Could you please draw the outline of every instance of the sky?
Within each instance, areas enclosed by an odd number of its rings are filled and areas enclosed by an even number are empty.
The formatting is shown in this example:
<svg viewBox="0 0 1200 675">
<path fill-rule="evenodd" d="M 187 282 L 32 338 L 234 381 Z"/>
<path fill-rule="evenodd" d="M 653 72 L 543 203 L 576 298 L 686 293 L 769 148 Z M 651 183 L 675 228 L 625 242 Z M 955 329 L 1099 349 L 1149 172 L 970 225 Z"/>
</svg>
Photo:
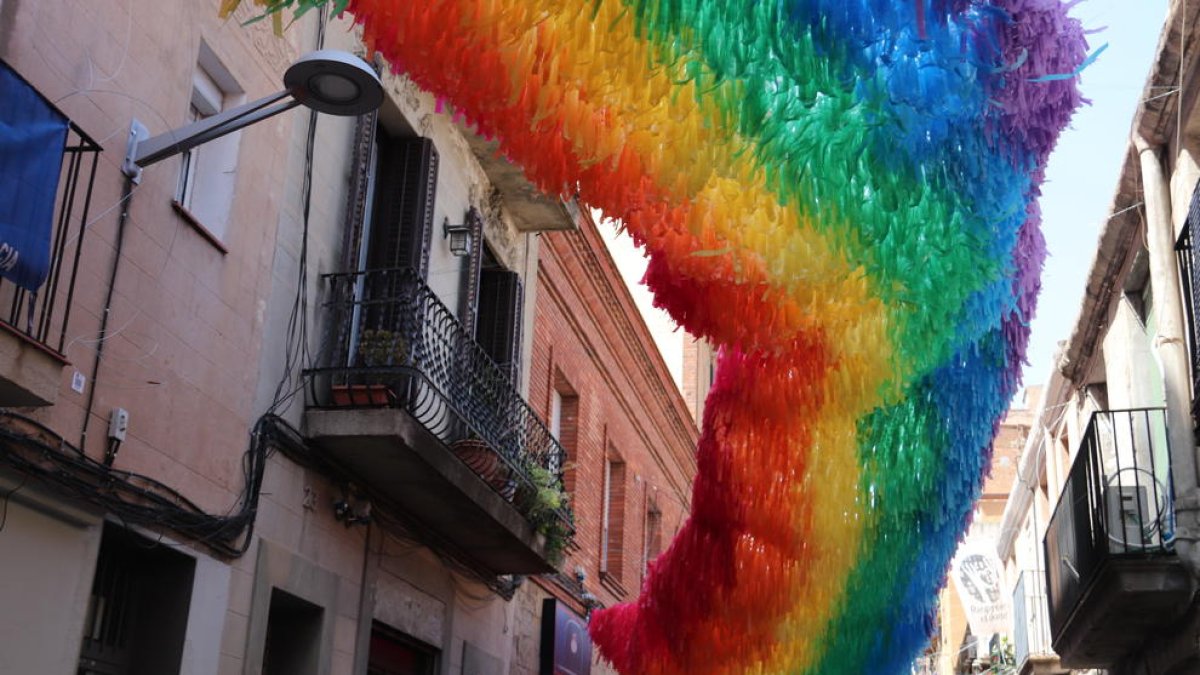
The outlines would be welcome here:
<svg viewBox="0 0 1200 675">
<path fill-rule="evenodd" d="M 601 223 L 599 228 L 624 280 L 630 290 L 678 388 L 682 386 L 682 354 L 683 340 L 690 339 L 664 311 L 653 307 L 653 296 L 647 287 L 640 283 L 647 266 L 643 251 L 635 246 L 630 235 L 618 231 L 613 221 L 604 221 L 601 212 L 595 211 L 592 216 Z"/>
<path fill-rule="evenodd" d="M 1032 327 L 1025 377 L 1025 386 L 1042 384 L 1049 378 L 1057 343 L 1068 338 L 1079 313 L 1086 280 L 1102 227 L 1106 220 L 1129 139 L 1133 115 L 1141 97 L 1166 16 L 1167 0 L 1086 0 L 1075 7 L 1071 14 L 1082 21 L 1086 29 L 1106 29 L 1088 37 L 1093 50 L 1106 43 L 1109 48 L 1082 75 L 1082 91 L 1093 103 L 1078 110 L 1069 129 L 1064 132 L 1048 166 L 1041 204 L 1049 257 L 1044 270 L 1038 311 Z"/>
<path fill-rule="evenodd" d="M 1039 307 L 1032 329 L 1024 378 L 1026 386 L 1042 384 L 1048 379 L 1057 343 L 1068 338 L 1079 313 L 1084 286 L 1101 229 L 1106 219 L 1129 138 L 1133 114 L 1139 102 L 1166 15 L 1167 0 L 1084 0 L 1071 11 L 1087 30 L 1100 31 L 1089 36 L 1091 51 L 1107 43 L 1109 48 L 1082 75 L 1081 89 L 1092 104 L 1079 109 L 1049 162 L 1041 203 L 1049 256 L 1045 266 Z M 611 224 L 601 226 L 614 258 L 634 296 L 672 374 L 680 381 L 683 340 L 689 339 L 663 311 L 654 309 L 650 292 L 639 283 L 645 269 L 645 259 L 627 235 L 619 235 Z"/>
</svg>

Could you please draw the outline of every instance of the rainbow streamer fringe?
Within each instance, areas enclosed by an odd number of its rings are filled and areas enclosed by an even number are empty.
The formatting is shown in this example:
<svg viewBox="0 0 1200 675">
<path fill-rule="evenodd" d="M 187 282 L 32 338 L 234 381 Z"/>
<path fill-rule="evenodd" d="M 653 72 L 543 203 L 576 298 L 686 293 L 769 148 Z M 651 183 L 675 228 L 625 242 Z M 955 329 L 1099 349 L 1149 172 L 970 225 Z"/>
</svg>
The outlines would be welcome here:
<svg viewBox="0 0 1200 675">
<path fill-rule="evenodd" d="M 717 378 L 706 408 L 690 519 L 648 573 L 639 600 L 595 613 L 590 630 L 604 657 L 626 674 L 711 673 L 902 673 L 929 638 L 937 591 L 987 470 L 995 427 L 1018 383 L 1045 252 L 1036 200 L 1048 153 L 1081 100 L 1075 76 L 1087 57 L 1082 28 L 1060 0 L 588 0 L 350 0 L 347 9 L 395 69 L 448 102 L 549 193 L 573 194 L 620 221 L 650 253 L 647 281 L 661 306 L 689 331 L 722 346 Z"/>
</svg>

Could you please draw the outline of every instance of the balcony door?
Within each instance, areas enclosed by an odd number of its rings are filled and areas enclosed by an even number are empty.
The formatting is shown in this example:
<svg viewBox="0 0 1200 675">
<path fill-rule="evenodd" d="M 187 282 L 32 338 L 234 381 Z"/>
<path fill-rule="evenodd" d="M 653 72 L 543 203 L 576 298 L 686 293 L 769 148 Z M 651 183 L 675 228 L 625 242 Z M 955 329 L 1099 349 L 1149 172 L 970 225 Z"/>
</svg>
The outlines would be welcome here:
<svg viewBox="0 0 1200 675">
<path fill-rule="evenodd" d="M 361 274 L 356 281 L 346 361 L 347 366 L 360 366 L 359 345 L 365 332 L 405 335 L 413 332 L 411 312 L 405 312 L 406 284 L 426 279 L 428 275 L 439 158 L 431 139 L 391 134 L 373 120 L 365 120 L 362 135 L 368 135 L 363 163 L 359 165 L 355 191 L 350 210 L 353 259 L 350 264 L 359 272 L 390 270 L 386 273 Z M 412 270 L 411 275 L 399 273 L 401 269 Z"/>
<path fill-rule="evenodd" d="M 514 384 L 519 380 L 520 366 L 523 291 L 520 276 L 515 272 L 505 269 L 497 260 L 484 242 L 481 270 L 479 276 L 478 299 L 475 315 L 474 332 L 475 341 L 479 345 Z"/>
</svg>

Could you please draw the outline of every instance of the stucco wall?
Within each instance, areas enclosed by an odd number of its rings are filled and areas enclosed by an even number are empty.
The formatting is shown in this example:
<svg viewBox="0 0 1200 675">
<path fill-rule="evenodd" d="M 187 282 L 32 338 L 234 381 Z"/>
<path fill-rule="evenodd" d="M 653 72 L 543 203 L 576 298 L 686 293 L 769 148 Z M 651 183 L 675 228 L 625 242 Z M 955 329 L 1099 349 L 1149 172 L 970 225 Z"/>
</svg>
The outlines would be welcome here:
<svg viewBox="0 0 1200 675">
<path fill-rule="evenodd" d="M 0 494 L 8 495 L 0 509 L 0 603 L 7 610 L 0 612 L 0 673 L 36 673 L 48 675 L 68 675 L 76 672 L 86 610 L 91 587 L 91 571 L 99 548 L 100 526 L 97 517 L 78 510 L 56 508 L 53 503 L 33 494 L 33 489 L 13 490 L 19 486 L 0 480 Z"/>
</svg>

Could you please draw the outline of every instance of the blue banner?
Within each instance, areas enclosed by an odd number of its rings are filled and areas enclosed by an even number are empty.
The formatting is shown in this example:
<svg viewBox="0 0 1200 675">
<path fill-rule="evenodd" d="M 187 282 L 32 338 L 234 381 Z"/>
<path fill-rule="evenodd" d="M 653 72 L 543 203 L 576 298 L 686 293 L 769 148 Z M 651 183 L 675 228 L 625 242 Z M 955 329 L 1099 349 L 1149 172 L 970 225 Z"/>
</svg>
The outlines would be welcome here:
<svg viewBox="0 0 1200 675">
<path fill-rule="evenodd" d="M 68 124 L 68 120 L 5 63 L 0 60 L 0 276 L 34 292 L 46 279 L 48 273 L 52 224 Z"/>
</svg>

